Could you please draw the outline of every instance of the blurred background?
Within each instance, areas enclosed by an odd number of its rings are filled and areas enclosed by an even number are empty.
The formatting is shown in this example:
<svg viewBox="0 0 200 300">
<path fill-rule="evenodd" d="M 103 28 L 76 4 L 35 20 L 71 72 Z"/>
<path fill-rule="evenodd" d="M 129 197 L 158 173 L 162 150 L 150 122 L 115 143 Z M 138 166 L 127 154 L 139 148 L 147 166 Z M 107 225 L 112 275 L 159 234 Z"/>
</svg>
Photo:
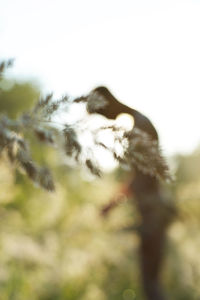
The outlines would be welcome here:
<svg viewBox="0 0 200 300">
<path fill-rule="evenodd" d="M 194 1 L 103 1 L 64 1 L 60 0 L 26 1 L 2 0 L 0 4 L 0 59 L 15 57 L 15 66 L 7 72 L 4 80 L 0 84 L 0 112 L 14 118 L 31 107 L 41 93 L 53 91 L 57 97 L 66 93 L 73 96 L 80 96 L 100 84 L 106 85 L 124 103 L 146 114 L 155 125 L 161 138 L 161 145 L 168 158 L 175 181 L 167 188 L 177 207 L 178 215 L 168 230 L 168 238 L 165 262 L 163 270 L 163 283 L 170 299 L 200 299 L 200 259 L 199 255 L 200 239 L 199 235 L 200 221 L 200 147 L 199 117 L 200 45 L 200 1 Z M 121 169 L 115 169 L 100 179 L 90 181 L 84 173 L 63 164 L 55 152 L 50 147 L 38 145 L 32 137 L 31 143 L 32 156 L 41 163 L 46 162 L 54 172 L 56 181 L 56 192 L 52 194 L 35 187 L 23 174 L 12 168 L 9 162 L 3 155 L 0 159 L 0 213 L 1 217 L 0 234 L 0 300 L 56 300 L 74 299 L 93 300 L 118 300 L 145 299 L 139 278 L 138 255 L 138 237 L 132 225 L 139 219 L 138 212 L 128 201 L 118 207 L 105 219 L 100 217 L 100 209 L 116 192 L 125 175 Z"/>
</svg>

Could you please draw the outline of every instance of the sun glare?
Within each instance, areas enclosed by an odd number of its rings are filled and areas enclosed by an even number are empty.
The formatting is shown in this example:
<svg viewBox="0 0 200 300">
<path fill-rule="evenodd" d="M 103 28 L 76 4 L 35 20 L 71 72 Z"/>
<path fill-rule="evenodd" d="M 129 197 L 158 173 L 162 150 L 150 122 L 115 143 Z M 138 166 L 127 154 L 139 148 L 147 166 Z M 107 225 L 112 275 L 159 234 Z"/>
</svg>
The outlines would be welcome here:
<svg viewBox="0 0 200 300">
<path fill-rule="evenodd" d="M 132 129 L 134 126 L 134 119 L 131 115 L 124 113 L 123 113 L 119 115 L 116 120 L 116 124 L 121 127 L 122 127 L 126 130 L 128 131 Z"/>
</svg>

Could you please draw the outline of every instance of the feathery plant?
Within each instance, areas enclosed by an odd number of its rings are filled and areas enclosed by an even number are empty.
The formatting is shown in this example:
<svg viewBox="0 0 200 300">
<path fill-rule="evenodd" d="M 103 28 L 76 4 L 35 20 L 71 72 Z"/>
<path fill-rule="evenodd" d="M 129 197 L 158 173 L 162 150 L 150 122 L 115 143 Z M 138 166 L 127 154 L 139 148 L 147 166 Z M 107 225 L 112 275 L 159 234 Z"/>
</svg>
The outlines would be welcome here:
<svg viewBox="0 0 200 300">
<path fill-rule="evenodd" d="M 136 167 L 142 172 L 165 180 L 170 178 L 168 167 L 161 153 L 158 143 L 150 138 L 146 133 L 135 127 L 130 131 L 126 131 L 124 128 L 117 126 L 115 122 L 103 125 L 96 129 L 91 128 L 87 123 L 90 114 L 94 112 L 97 107 L 107 106 L 106 99 L 96 93 L 90 93 L 89 95 L 75 99 L 71 99 L 67 96 L 62 97 L 61 99 L 55 100 L 52 94 L 40 98 L 36 104 L 30 111 L 22 113 L 18 118 L 14 120 L 9 118 L 5 115 L 0 115 L 0 153 L 5 152 L 13 165 L 21 170 L 37 185 L 49 191 L 55 191 L 55 185 L 51 172 L 47 166 L 40 166 L 32 159 L 29 143 L 25 135 L 27 131 L 33 133 L 37 138 L 39 143 L 45 143 L 62 151 L 67 157 L 72 159 L 77 163 L 86 167 L 90 172 L 96 176 L 101 176 L 101 168 L 96 161 L 94 152 L 96 148 L 103 148 L 110 152 L 115 160 L 130 167 Z M 88 113 L 80 120 L 71 123 L 66 120 L 66 122 L 59 123 L 55 121 L 57 116 L 65 110 L 76 104 L 77 105 L 84 105 Z M 5 71 L 13 65 L 13 60 L 0 62 L 0 82 L 4 77 Z M 80 138 L 84 130 L 89 132 L 92 142 L 90 147 L 84 145 Z M 113 146 L 107 145 L 101 136 L 107 132 L 111 133 L 113 137 Z"/>
</svg>

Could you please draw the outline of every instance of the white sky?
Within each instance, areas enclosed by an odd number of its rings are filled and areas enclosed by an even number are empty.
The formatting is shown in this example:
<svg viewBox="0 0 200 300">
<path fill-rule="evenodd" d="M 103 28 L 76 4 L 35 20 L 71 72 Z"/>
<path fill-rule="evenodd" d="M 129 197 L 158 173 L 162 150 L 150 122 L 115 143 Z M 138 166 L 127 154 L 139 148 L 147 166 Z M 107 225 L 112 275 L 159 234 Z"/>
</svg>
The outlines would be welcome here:
<svg viewBox="0 0 200 300">
<path fill-rule="evenodd" d="M 0 0 L 0 58 L 16 57 L 16 63 L 11 73 L 23 77 L 31 76 L 40 80 L 46 91 L 53 91 L 58 95 L 66 93 L 73 96 L 78 96 L 89 91 L 97 85 L 104 84 L 114 93 L 118 99 L 146 114 L 157 127 L 160 135 L 162 148 L 169 154 L 190 151 L 200 143 L 200 123 L 199 119 L 200 109 L 200 0 L 156 0 L 33 0 Z"/>
</svg>

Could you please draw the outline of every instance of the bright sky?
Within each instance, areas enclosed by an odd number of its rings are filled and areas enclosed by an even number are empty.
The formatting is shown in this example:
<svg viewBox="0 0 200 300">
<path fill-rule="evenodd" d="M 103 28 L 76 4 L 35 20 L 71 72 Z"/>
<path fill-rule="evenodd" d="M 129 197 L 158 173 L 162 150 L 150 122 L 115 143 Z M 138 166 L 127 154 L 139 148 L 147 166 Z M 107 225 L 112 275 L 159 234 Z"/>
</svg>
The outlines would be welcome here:
<svg viewBox="0 0 200 300">
<path fill-rule="evenodd" d="M 139 110 L 147 115 L 157 127 L 161 138 L 161 146 L 167 154 L 190 151 L 200 143 L 200 123 L 199 119 L 200 109 L 200 0 L 88 0 L 0 0 L 0 58 L 16 57 L 15 67 L 11 73 L 23 77 L 29 76 L 39 80 L 46 91 L 53 91 L 58 95 L 66 93 L 72 96 L 78 96 L 89 91 L 99 84 L 108 86 L 119 100 Z"/>
</svg>

